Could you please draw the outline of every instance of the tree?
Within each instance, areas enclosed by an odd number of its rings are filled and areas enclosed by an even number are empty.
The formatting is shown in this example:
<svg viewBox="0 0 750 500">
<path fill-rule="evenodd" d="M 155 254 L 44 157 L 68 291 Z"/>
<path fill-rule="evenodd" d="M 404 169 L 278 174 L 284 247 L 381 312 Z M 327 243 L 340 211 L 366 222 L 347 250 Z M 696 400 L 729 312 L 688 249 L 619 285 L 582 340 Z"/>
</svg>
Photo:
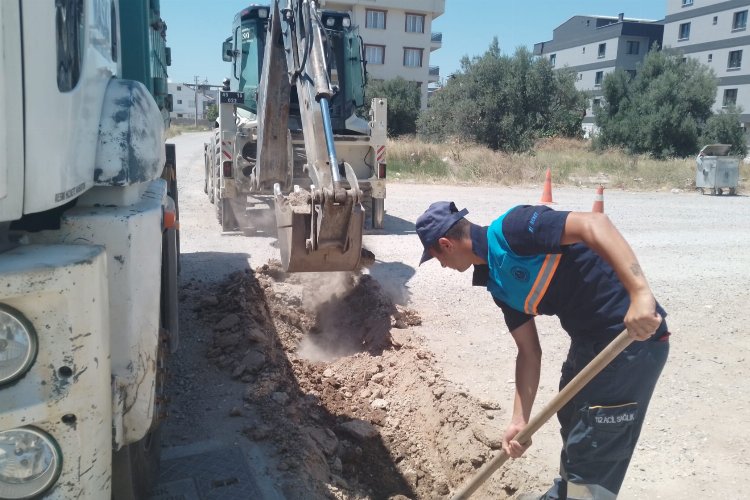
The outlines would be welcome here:
<svg viewBox="0 0 750 500">
<path fill-rule="evenodd" d="M 660 51 L 652 49 L 645 58 L 634 78 L 621 69 L 606 75 L 603 82 L 603 105 L 595 111 L 599 131 L 595 142 L 599 147 L 621 146 L 634 153 L 647 153 L 659 158 L 671 156 L 688 156 L 696 153 L 701 132 L 710 116 L 716 93 L 716 80 L 712 70 L 691 58 L 685 58 L 678 52 L 666 50 Z"/>
<path fill-rule="evenodd" d="M 218 109 L 217 105 L 213 104 L 206 106 L 205 115 L 205 119 L 210 121 L 213 122 L 218 118 Z"/>
<path fill-rule="evenodd" d="M 471 59 L 463 57 L 460 71 L 452 76 L 444 87 L 432 97 L 427 110 L 421 114 L 418 123 L 418 133 L 430 140 L 443 140 L 453 138 L 468 140 L 501 150 L 522 151 L 530 149 L 538 137 L 554 135 L 580 136 L 586 95 L 575 89 L 575 75 L 567 70 L 555 71 L 547 60 L 535 57 L 525 48 L 519 48 L 513 56 L 503 56 L 496 37 L 482 56 Z"/>
<path fill-rule="evenodd" d="M 389 136 L 397 136 L 405 134 L 412 134 L 416 132 L 416 122 L 421 106 L 421 90 L 417 82 L 409 81 L 401 77 L 390 80 L 378 80 L 369 82 L 365 94 L 372 97 L 383 97 L 388 99 L 387 122 L 387 128 Z"/>
<path fill-rule="evenodd" d="M 740 120 L 741 108 L 732 106 L 725 110 L 723 110 L 711 116 L 707 121 L 703 136 L 701 140 L 701 145 L 715 143 L 728 144 L 732 145 L 729 154 L 736 155 L 744 157 L 747 153 L 747 147 L 744 134 L 744 129 L 739 125 Z"/>
</svg>

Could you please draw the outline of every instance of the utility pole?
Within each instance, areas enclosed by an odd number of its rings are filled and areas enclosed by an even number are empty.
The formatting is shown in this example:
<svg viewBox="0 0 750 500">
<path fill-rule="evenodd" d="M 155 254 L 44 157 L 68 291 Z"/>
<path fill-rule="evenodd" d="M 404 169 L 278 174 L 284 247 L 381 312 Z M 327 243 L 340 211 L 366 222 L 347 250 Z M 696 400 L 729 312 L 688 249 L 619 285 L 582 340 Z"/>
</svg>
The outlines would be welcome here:
<svg viewBox="0 0 750 500">
<path fill-rule="evenodd" d="M 219 89 L 223 88 L 223 85 L 217 85 L 209 84 L 207 78 L 204 79 L 203 83 L 199 83 L 199 77 L 195 75 L 194 79 L 194 83 L 182 83 L 181 85 L 194 90 L 194 96 L 195 118 L 194 124 L 197 128 L 198 122 L 198 95 L 199 91 L 202 93 L 213 88 Z"/>
<path fill-rule="evenodd" d="M 197 129 L 198 121 L 198 87 L 199 89 L 198 80 L 199 76 L 194 76 L 194 80 L 195 84 L 194 86 L 195 116 L 194 125 Z"/>
</svg>

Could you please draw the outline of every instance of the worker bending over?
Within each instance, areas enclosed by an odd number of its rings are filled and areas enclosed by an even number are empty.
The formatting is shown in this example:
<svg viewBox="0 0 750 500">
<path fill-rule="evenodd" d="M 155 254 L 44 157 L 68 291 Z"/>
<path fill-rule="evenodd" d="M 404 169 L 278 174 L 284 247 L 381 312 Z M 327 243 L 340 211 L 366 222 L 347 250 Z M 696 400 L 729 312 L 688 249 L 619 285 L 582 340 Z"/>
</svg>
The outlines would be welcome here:
<svg viewBox="0 0 750 500">
<path fill-rule="evenodd" d="M 476 225 L 464 218 L 468 210 L 458 210 L 453 202 L 441 201 L 432 204 L 417 220 L 416 229 L 424 248 L 420 264 L 434 257 L 444 266 L 463 272 L 473 265 L 473 285 L 485 286 L 503 312 L 506 324 L 517 346 L 515 377 L 516 390 L 512 417 L 503 437 L 503 447 L 510 457 L 519 458 L 532 442 L 520 443 L 513 439 L 528 423 L 539 383 L 542 353 L 534 318 L 537 314 L 556 315 L 572 340 L 563 366 L 560 382 L 561 389 L 626 327 L 634 341 L 558 412 L 563 444 L 560 463 L 560 476 L 546 493 L 524 498 L 584 500 L 588 499 L 607 500 L 616 498 L 636 444 L 653 390 L 668 356 L 669 346 L 665 311 L 656 301 L 631 247 L 604 214 L 556 211 L 544 206 L 515 206 L 499 217 L 488 227 Z"/>
</svg>

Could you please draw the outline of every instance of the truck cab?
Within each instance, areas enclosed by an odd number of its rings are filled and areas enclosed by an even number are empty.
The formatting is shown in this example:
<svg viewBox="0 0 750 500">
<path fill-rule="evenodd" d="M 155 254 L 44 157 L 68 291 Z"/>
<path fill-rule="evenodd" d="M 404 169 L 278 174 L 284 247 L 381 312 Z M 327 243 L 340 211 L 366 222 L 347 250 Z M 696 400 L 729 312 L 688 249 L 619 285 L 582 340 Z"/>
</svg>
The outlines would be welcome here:
<svg viewBox="0 0 750 500">
<path fill-rule="evenodd" d="M 165 355 L 177 345 L 177 247 L 174 151 L 166 151 L 164 134 L 169 114 L 165 71 L 168 60 L 158 0 L 59 0 L 50 2 L 3 0 L 0 7 L 0 211 L 0 371 L 0 498 L 96 499 L 144 497 L 156 468 L 138 469 L 158 459 L 158 425 L 164 413 L 162 393 Z"/>
</svg>

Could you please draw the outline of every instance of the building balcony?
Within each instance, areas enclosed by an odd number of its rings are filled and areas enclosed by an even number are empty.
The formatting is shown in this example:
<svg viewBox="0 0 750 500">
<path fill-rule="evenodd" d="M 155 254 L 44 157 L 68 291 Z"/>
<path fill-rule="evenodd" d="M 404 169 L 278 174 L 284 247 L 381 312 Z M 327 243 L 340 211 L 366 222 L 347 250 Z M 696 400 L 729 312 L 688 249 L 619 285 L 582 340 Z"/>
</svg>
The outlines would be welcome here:
<svg viewBox="0 0 750 500">
<path fill-rule="evenodd" d="M 429 66 L 428 77 L 428 82 L 435 82 L 439 81 L 440 74 L 439 67 L 440 66 Z"/>
<path fill-rule="evenodd" d="M 430 51 L 433 51 L 438 49 L 442 47 L 442 33 L 440 32 L 434 32 L 432 33 L 431 34 L 431 42 Z"/>
</svg>

